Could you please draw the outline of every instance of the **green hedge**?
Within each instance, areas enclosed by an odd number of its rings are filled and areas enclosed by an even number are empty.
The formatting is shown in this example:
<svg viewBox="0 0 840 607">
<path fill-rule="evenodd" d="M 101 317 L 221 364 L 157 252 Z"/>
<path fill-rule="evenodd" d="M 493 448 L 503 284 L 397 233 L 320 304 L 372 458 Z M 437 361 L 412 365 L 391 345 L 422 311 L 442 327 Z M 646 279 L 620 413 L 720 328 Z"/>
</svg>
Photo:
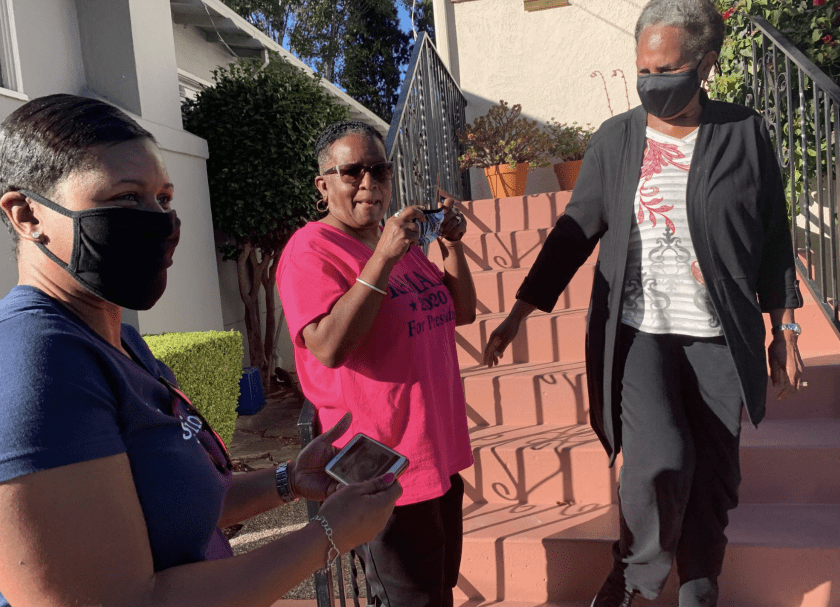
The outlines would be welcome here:
<svg viewBox="0 0 840 607">
<path fill-rule="evenodd" d="M 225 442 L 229 443 L 233 436 L 239 392 L 239 383 L 242 372 L 243 344 L 241 333 L 234 331 L 227 332 L 210 331 L 206 332 L 174 333 L 143 336 L 154 356 L 172 369 L 180 387 Z"/>
</svg>

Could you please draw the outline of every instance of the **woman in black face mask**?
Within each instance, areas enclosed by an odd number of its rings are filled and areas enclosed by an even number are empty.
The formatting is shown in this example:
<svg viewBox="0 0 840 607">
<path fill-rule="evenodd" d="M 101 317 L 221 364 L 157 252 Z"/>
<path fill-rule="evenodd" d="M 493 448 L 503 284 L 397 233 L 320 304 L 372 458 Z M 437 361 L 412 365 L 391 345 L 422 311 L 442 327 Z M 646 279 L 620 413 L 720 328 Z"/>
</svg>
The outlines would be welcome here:
<svg viewBox="0 0 840 607">
<path fill-rule="evenodd" d="M 340 489 L 322 470 L 336 450 L 331 445 L 350 425 L 349 415 L 313 442 L 294 462 L 234 477 L 224 445 L 177 387 L 172 371 L 154 358 L 137 331 L 120 323 L 122 308 L 149 309 L 163 293 L 181 228 L 172 205 L 173 188 L 153 136 L 121 111 L 103 102 L 69 95 L 56 95 L 30 101 L 0 124 L 0 215 L 13 233 L 20 283 L 0 301 L 0 607 L 56 605 L 219 606 L 269 606 L 298 582 L 341 552 L 372 539 L 384 526 L 402 489 L 391 477 Z M 235 557 L 220 529 L 297 498 L 325 499 L 318 520 L 247 555 Z"/>
<path fill-rule="evenodd" d="M 551 311 L 573 274 L 601 242 L 587 329 L 587 374 L 591 423 L 613 463 L 623 449 L 619 492 L 620 540 L 615 544 L 613 569 L 592 604 L 596 607 L 628 607 L 639 594 L 651 600 L 660 593 L 675 560 L 680 580 L 680 607 L 717 606 L 717 583 L 724 557 L 728 511 L 736 506 L 740 478 L 738 458 L 741 410 L 745 406 L 754 425 L 764 418 L 768 359 L 779 399 L 793 393 L 801 387 L 802 362 L 795 342 L 800 331 L 792 310 L 801 306 L 780 172 L 765 122 L 749 108 L 710 100 L 700 84 L 708 78 L 725 37 L 722 17 L 711 0 L 653 0 L 644 7 L 636 26 L 637 89 L 643 105 L 606 121 L 591 139 L 572 198 L 520 289 L 510 315 L 489 338 L 484 361 L 493 366 L 532 310 Z M 774 336 L 765 356 L 765 330 L 762 312 L 769 314 Z"/>
</svg>

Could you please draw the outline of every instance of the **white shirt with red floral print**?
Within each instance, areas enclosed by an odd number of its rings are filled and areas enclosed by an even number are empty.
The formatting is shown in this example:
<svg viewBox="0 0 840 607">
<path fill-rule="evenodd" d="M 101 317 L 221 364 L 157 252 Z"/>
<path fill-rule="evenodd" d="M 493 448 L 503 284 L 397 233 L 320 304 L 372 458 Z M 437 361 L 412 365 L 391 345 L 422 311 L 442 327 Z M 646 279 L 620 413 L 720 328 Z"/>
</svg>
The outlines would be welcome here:
<svg viewBox="0 0 840 607">
<path fill-rule="evenodd" d="M 625 276 L 622 317 L 622 323 L 648 333 L 689 335 L 699 337 L 715 337 L 723 334 L 719 320 L 710 301 L 689 232 L 686 199 L 688 176 L 697 136 L 697 130 L 681 139 L 668 136 L 647 127 L 647 140 L 635 203 L 635 220 L 632 224 Z"/>
</svg>

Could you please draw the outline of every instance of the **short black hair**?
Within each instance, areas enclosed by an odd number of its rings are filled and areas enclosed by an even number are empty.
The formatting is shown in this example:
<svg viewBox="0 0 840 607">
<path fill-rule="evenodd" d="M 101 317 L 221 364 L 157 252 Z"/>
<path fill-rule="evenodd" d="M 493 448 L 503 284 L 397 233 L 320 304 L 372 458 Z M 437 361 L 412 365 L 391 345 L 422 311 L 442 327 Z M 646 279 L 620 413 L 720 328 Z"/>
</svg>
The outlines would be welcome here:
<svg viewBox="0 0 840 607">
<path fill-rule="evenodd" d="M 348 134 L 356 134 L 365 135 L 375 140 L 379 140 L 385 148 L 384 139 L 380 132 L 368 124 L 357 120 L 348 120 L 329 125 L 319 136 L 315 145 L 315 154 L 319 167 L 321 173 L 331 167 L 325 166 L 329 161 L 331 145 Z"/>
<path fill-rule="evenodd" d="M 91 161 L 94 148 L 145 138 L 155 141 L 154 136 L 120 109 L 103 101 L 66 94 L 57 94 L 31 100 L 8 116 L 0 125 L 0 196 L 10 191 L 26 189 L 51 198 L 57 184 L 75 170 L 82 169 Z M 5 213 L 0 212 L 1 217 L 11 232 L 16 251 L 18 238 Z"/>
</svg>

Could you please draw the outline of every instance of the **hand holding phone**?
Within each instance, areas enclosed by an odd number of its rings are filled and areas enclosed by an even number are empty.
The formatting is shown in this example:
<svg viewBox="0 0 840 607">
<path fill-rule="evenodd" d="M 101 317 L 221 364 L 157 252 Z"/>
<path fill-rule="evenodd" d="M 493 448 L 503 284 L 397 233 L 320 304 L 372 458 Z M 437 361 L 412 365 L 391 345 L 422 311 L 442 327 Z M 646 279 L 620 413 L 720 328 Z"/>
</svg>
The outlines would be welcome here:
<svg viewBox="0 0 840 607">
<path fill-rule="evenodd" d="M 328 475 L 345 484 L 354 484 L 378 478 L 390 472 L 397 478 L 407 468 L 409 461 L 405 456 L 360 432 L 352 438 L 327 465 L 325 470 Z"/>
</svg>

